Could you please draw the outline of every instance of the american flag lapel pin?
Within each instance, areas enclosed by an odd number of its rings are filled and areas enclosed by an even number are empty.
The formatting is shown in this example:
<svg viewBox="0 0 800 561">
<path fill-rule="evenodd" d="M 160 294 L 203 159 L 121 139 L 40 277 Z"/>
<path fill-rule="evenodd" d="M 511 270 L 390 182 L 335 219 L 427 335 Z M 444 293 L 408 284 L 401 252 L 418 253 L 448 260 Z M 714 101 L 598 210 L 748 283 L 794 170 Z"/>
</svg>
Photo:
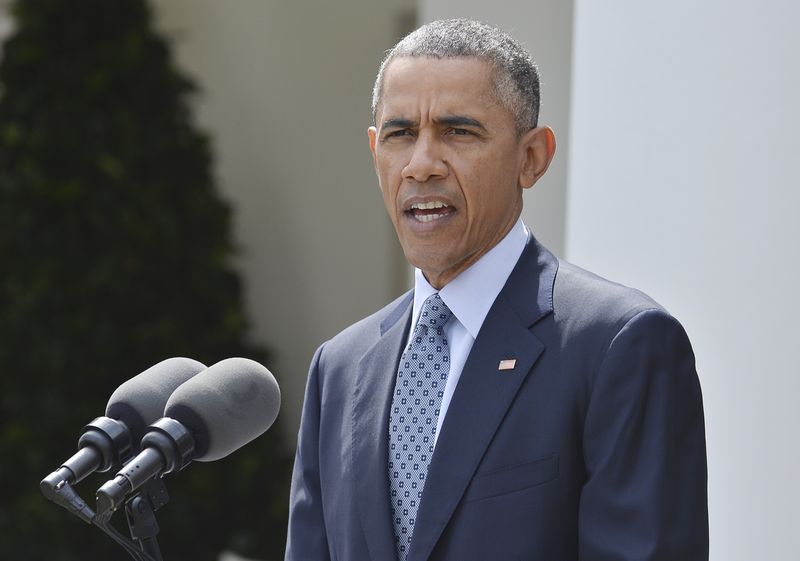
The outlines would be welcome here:
<svg viewBox="0 0 800 561">
<path fill-rule="evenodd" d="M 516 359 L 505 359 L 500 361 L 498 368 L 499 371 L 506 371 L 513 370 L 516 365 Z"/>
</svg>

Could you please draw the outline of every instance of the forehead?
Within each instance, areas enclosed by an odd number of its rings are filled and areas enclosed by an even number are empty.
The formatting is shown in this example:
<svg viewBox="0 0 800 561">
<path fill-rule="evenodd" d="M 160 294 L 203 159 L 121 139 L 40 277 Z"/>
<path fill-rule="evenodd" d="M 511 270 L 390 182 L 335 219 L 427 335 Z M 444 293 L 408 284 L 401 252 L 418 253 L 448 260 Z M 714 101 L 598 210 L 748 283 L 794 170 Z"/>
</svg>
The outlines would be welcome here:
<svg viewBox="0 0 800 561">
<path fill-rule="evenodd" d="M 377 109 L 378 116 L 383 118 L 408 117 L 421 113 L 448 114 L 474 114 L 486 112 L 498 105 L 492 87 L 493 72 L 491 66 L 483 60 L 476 58 L 450 58 L 438 59 L 426 57 L 401 57 L 391 61 L 384 74 L 380 103 Z"/>
</svg>

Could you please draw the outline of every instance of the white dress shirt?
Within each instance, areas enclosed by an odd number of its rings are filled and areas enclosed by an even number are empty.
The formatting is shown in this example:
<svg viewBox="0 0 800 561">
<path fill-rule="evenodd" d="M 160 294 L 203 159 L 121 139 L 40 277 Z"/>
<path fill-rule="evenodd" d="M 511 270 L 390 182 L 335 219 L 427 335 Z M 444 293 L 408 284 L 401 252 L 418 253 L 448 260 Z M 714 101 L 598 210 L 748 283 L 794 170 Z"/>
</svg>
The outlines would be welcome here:
<svg viewBox="0 0 800 561">
<path fill-rule="evenodd" d="M 528 229 L 520 218 L 505 237 L 477 261 L 438 291 L 439 295 L 455 316 L 446 324 L 444 331 L 450 347 L 450 367 L 437 424 L 434 446 L 438 440 L 442 425 L 468 355 L 490 309 L 520 257 L 527 243 Z M 437 291 L 426 280 L 421 270 L 416 269 L 413 314 L 407 344 L 410 340 L 424 301 Z"/>
</svg>

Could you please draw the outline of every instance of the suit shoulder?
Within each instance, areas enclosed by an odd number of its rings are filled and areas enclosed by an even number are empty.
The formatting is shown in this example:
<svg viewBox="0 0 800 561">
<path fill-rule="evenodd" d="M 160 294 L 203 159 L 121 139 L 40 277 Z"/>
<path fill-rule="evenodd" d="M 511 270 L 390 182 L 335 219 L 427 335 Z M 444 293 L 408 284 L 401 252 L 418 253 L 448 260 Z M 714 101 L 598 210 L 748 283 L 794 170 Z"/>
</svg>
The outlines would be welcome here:
<svg viewBox="0 0 800 561">
<path fill-rule="evenodd" d="M 564 359 L 572 365 L 571 370 L 586 373 L 587 391 L 591 388 L 602 364 L 606 362 L 613 347 L 615 351 L 614 356 L 626 356 L 631 351 L 652 353 L 661 363 L 668 354 L 662 352 L 665 344 L 669 341 L 672 349 L 681 349 L 682 356 L 691 357 L 691 347 L 683 327 L 657 302 L 641 291 L 610 281 L 567 262 L 560 262 L 553 288 L 553 311 L 552 322 L 554 341 Z"/>
<path fill-rule="evenodd" d="M 553 311 L 555 320 L 573 331 L 595 330 L 600 329 L 609 333 L 615 333 L 633 318 L 645 311 L 654 311 L 658 315 L 670 315 L 660 304 L 643 292 L 606 279 L 565 261 L 560 261 L 553 288 Z"/>
</svg>

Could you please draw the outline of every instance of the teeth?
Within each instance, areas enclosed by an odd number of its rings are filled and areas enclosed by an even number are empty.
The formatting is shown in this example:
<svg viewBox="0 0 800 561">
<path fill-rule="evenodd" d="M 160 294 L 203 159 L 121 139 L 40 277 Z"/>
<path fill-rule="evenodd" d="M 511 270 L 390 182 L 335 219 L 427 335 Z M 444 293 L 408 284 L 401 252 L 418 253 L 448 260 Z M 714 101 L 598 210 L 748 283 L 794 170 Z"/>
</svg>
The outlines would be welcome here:
<svg viewBox="0 0 800 561">
<path fill-rule="evenodd" d="M 413 203 L 411 206 L 412 209 L 431 209 L 442 208 L 448 205 L 440 201 L 431 201 L 426 203 Z"/>
<path fill-rule="evenodd" d="M 445 215 L 442 214 L 432 214 L 428 215 L 422 215 L 415 218 L 418 220 L 424 222 L 430 222 L 434 220 L 436 220 Z"/>
</svg>

